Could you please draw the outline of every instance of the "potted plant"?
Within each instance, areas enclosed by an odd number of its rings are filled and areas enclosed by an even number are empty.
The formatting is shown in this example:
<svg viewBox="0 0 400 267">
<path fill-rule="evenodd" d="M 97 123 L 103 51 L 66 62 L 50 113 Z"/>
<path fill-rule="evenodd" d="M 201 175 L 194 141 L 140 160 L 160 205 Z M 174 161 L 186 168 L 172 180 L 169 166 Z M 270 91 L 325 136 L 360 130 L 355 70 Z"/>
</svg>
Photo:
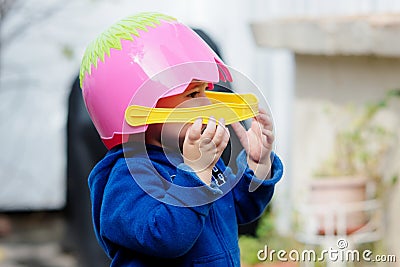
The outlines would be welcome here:
<svg viewBox="0 0 400 267">
<path fill-rule="evenodd" d="M 400 98 L 400 88 L 388 92 L 382 100 L 356 108 L 352 108 L 345 118 L 346 123 L 336 130 L 332 153 L 320 165 L 310 183 L 310 204 L 316 204 L 323 208 L 316 212 L 318 231 L 323 235 L 326 229 L 326 223 L 330 224 L 332 232 L 337 232 L 338 219 L 331 215 L 327 217 L 331 207 L 343 209 L 351 203 L 359 203 L 368 199 L 367 189 L 373 185 L 374 191 L 373 198 L 378 198 L 384 193 L 388 186 L 396 182 L 398 175 L 391 175 L 390 180 L 384 179 L 383 170 L 396 141 L 396 135 L 392 127 L 385 125 L 379 117 L 380 113 L 386 110 L 395 98 Z M 346 233 L 354 232 L 365 224 L 367 219 L 364 213 L 360 211 L 346 213 Z"/>
</svg>

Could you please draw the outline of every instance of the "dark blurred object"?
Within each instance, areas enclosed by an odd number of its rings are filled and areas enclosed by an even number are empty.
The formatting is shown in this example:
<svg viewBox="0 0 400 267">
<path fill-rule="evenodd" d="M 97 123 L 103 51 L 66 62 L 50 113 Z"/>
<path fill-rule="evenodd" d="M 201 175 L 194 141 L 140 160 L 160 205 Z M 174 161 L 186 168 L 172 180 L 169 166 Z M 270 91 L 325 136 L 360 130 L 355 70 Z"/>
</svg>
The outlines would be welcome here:
<svg viewBox="0 0 400 267">
<path fill-rule="evenodd" d="M 94 165 L 103 157 L 107 150 L 103 144 L 89 116 L 84 103 L 78 77 L 73 84 L 70 94 L 68 104 L 67 141 L 67 204 L 65 210 L 67 223 L 64 244 L 64 248 L 72 251 L 77 254 L 80 267 L 94 267 L 109 266 L 110 261 L 98 244 L 93 229 L 91 217 L 91 206 L 87 182 L 87 178 Z M 232 167 L 233 171 L 236 171 L 236 165 L 235 160 L 242 147 L 236 135 L 230 128 L 231 135 L 231 139 L 222 156 L 225 163 Z M 218 47 L 214 41 L 203 31 L 198 28 L 193 30 L 222 58 Z M 257 226 L 257 220 L 255 222 L 245 225 L 239 227 L 239 234 L 255 235 L 255 231 Z M 215 84 L 215 91 L 231 92 L 229 83 Z"/>
<path fill-rule="evenodd" d="M 12 227 L 11 222 L 8 216 L 0 214 L 0 238 L 3 237 L 8 236 L 12 231 Z"/>
<path fill-rule="evenodd" d="M 211 38 L 211 37 L 202 30 L 201 29 L 193 28 L 193 31 L 195 31 L 208 45 L 222 60 L 222 58 L 221 52 L 218 46 Z"/>
<path fill-rule="evenodd" d="M 110 266 L 110 261 L 100 247 L 96 239 L 93 229 L 91 217 L 91 206 L 87 178 L 94 165 L 103 157 L 107 150 L 103 144 L 87 112 L 83 99 L 78 77 L 74 82 L 69 96 L 68 107 L 67 136 L 67 203 L 65 211 L 67 221 L 64 247 L 76 253 L 79 261 L 79 266 L 86 267 L 95 267 Z"/>
</svg>

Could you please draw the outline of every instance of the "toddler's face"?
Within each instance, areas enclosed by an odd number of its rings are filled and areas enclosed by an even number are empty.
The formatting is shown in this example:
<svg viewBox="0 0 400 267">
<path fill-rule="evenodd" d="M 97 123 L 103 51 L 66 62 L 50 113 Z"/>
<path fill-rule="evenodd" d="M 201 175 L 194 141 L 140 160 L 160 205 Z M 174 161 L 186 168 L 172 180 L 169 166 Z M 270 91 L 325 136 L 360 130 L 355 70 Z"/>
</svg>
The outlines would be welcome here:
<svg viewBox="0 0 400 267">
<path fill-rule="evenodd" d="M 163 98 L 158 101 L 156 107 L 159 108 L 178 108 L 197 107 L 211 104 L 209 100 L 205 95 L 205 91 L 208 87 L 208 83 L 203 81 L 195 81 L 197 80 L 191 82 L 184 92 L 180 94 Z M 149 125 L 146 134 L 146 142 L 149 143 L 161 146 L 165 146 L 171 148 L 182 147 L 186 132 L 190 124 L 176 123 L 166 123 L 164 124 L 153 124 Z"/>
</svg>

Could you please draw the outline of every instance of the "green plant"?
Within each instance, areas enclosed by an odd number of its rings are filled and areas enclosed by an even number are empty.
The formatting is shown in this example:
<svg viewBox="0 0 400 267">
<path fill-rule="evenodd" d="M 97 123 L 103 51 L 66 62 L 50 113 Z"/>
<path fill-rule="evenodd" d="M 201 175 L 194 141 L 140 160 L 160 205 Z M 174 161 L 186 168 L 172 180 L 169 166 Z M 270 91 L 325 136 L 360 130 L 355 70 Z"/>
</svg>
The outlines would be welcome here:
<svg viewBox="0 0 400 267">
<path fill-rule="evenodd" d="M 239 238 L 239 244 L 241 252 L 241 262 L 247 265 L 254 265 L 258 263 L 260 263 L 260 261 L 257 256 L 257 252 L 261 249 L 263 249 L 264 244 L 261 243 L 257 238 L 250 236 L 244 235 Z"/>
<path fill-rule="evenodd" d="M 260 261 L 257 256 L 257 251 L 264 249 L 266 244 L 270 250 L 280 251 L 278 250 L 290 251 L 294 249 L 299 249 L 300 245 L 295 240 L 292 236 L 284 236 L 280 235 L 276 229 L 275 225 L 276 225 L 274 213 L 268 209 L 262 216 L 259 220 L 255 236 L 248 236 L 244 235 L 239 238 L 239 244 L 241 251 L 241 260 L 246 266 L 249 265 L 265 264 L 267 267 L 269 263 L 271 263 L 270 259 L 265 262 Z M 273 262 L 278 261 L 274 257 Z"/>
<path fill-rule="evenodd" d="M 400 98 L 400 89 L 395 89 L 388 92 L 383 99 L 362 106 L 358 109 L 354 108 L 350 109 L 349 122 L 346 126 L 337 130 L 334 142 L 334 148 L 332 154 L 321 164 L 319 169 L 315 173 L 316 177 L 361 175 L 379 181 L 382 177 L 381 171 L 383 162 L 397 137 L 393 130 L 382 124 L 376 119 L 379 112 L 389 107 L 393 99 Z M 392 180 L 397 181 L 399 175 L 394 174 Z"/>
</svg>

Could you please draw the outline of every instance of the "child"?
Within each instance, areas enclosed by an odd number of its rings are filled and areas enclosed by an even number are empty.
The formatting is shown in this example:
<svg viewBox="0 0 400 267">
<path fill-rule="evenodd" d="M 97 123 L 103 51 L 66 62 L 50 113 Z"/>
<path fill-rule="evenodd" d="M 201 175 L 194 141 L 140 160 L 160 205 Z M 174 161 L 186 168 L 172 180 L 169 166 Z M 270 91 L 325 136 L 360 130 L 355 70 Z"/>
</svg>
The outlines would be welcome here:
<svg viewBox="0 0 400 267">
<path fill-rule="evenodd" d="M 133 126 L 126 122 L 128 106 L 135 105 L 147 107 L 179 109 L 209 106 L 206 90 L 220 80 L 231 80 L 230 72 L 214 52 L 189 28 L 171 17 L 156 13 L 142 13 L 119 21 L 103 33 L 87 48 L 82 63 L 80 76 L 84 99 L 90 115 L 109 153 L 94 168 L 89 177 L 95 232 L 99 242 L 112 261 L 111 266 L 240 266 L 240 257 L 238 243 L 238 225 L 252 221 L 260 216 L 273 195 L 274 186 L 282 176 L 283 168 L 279 159 L 272 151 L 273 140 L 272 123 L 265 110 L 261 109 L 253 119 L 250 129 L 246 131 L 238 122 L 231 124 L 244 149 L 237 158 L 238 171 L 235 176 L 219 157 L 229 142 L 230 133 L 225 126 L 225 118 L 196 119 L 194 123 L 170 122 Z M 257 184 L 255 190 L 248 190 L 251 183 Z"/>
</svg>

